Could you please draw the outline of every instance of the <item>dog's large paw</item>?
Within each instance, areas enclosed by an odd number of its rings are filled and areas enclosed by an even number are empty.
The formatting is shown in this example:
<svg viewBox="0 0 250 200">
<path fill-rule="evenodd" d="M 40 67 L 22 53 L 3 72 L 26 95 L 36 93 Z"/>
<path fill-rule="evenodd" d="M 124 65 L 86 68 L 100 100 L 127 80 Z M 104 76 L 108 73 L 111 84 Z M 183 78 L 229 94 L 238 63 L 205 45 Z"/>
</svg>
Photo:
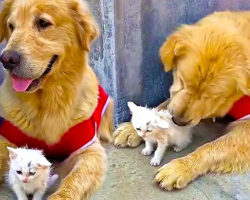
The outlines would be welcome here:
<svg viewBox="0 0 250 200">
<path fill-rule="evenodd" d="M 141 143 L 142 139 L 136 132 L 136 130 L 135 130 L 130 122 L 126 123 L 124 123 L 120 125 L 114 133 L 113 138 L 114 136 L 114 145 L 118 147 L 137 147 Z"/>
<path fill-rule="evenodd" d="M 177 159 L 172 161 L 168 164 L 165 165 L 158 170 L 155 178 L 155 182 L 161 187 L 167 190 L 180 189 L 184 188 L 190 182 L 195 178 L 197 177 L 197 174 L 185 164 L 187 162 L 183 162 L 184 157 L 180 159 Z"/>
</svg>

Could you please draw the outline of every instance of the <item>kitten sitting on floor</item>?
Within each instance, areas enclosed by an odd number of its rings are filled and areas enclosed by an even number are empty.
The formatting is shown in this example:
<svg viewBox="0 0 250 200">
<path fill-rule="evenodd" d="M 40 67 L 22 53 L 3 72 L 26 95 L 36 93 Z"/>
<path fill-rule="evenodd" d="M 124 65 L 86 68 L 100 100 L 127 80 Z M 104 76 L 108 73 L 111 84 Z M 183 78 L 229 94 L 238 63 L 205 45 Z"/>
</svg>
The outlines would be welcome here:
<svg viewBox="0 0 250 200">
<path fill-rule="evenodd" d="M 9 171 L 7 175 L 7 181 L 12 190 L 14 191 L 18 199 L 19 200 L 28 200 L 28 195 L 33 195 L 33 200 L 41 200 L 47 188 L 47 187 L 51 186 L 55 182 L 59 175 L 50 176 L 51 167 L 51 163 L 44 157 L 42 151 L 33 149 L 21 148 L 14 149 L 14 148 L 7 147 L 9 151 L 9 155 L 10 161 L 9 163 L 10 167 Z"/>
<path fill-rule="evenodd" d="M 128 102 L 128 106 L 132 114 L 132 119 L 131 121 L 133 126 L 136 130 L 139 136 L 141 136 L 145 141 L 146 146 L 142 151 L 142 155 L 151 155 L 154 150 L 153 147 L 154 143 L 157 143 L 157 148 L 155 152 L 154 156 L 151 160 L 150 164 L 153 166 L 157 166 L 161 164 L 160 163 L 166 150 L 169 146 L 173 146 L 173 151 L 178 152 L 184 148 L 191 142 L 192 136 L 192 131 L 191 133 L 192 128 L 188 126 L 182 127 L 175 125 L 172 121 L 170 113 L 166 110 L 149 109 L 149 108 L 138 106 L 132 102 Z"/>
</svg>

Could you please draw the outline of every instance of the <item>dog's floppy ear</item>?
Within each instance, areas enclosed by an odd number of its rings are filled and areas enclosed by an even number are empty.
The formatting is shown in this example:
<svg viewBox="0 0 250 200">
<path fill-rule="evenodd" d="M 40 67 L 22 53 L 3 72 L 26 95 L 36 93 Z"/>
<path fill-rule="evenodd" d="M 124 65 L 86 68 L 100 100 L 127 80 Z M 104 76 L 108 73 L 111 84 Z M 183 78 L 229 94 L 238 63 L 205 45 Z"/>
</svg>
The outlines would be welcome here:
<svg viewBox="0 0 250 200">
<path fill-rule="evenodd" d="M 190 31 L 189 31 L 191 26 L 185 25 L 187 26 L 183 26 L 178 30 L 174 33 L 168 37 L 161 47 L 159 51 L 160 59 L 164 66 L 163 68 L 165 72 L 170 71 L 173 67 L 174 63 L 178 57 L 183 55 L 185 53 L 188 46 L 188 36 Z"/>
<path fill-rule="evenodd" d="M 242 66 L 241 69 L 241 71 L 239 70 L 235 72 L 233 76 L 237 84 L 237 89 L 245 95 L 250 96 L 250 82 L 249 78 L 250 74 L 246 67 L 244 66 Z"/>
<path fill-rule="evenodd" d="M 79 0 L 74 0 L 70 2 L 70 10 L 76 22 L 76 27 L 79 39 L 82 46 L 86 51 L 89 51 L 90 49 L 91 42 L 93 42 L 99 35 L 99 28 L 97 23 L 93 17 L 88 5 L 85 1 Z"/>
<path fill-rule="evenodd" d="M 0 43 L 5 39 L 6 39 L 8 35 L 7 22 L 7 21 L 10 11 L 13 1 L 14 0 L 7 0 L 3 1 L 2 5 L 2 9 L 0 15 Z"/>
</svg>

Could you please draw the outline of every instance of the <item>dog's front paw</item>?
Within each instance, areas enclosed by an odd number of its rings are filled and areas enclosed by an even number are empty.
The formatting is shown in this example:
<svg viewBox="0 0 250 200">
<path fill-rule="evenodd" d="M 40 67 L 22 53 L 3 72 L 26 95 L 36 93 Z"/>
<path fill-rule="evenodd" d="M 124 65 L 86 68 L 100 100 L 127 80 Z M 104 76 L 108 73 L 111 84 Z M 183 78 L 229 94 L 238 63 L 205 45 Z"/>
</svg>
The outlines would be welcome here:
<svg viewBox="0 0 250 200">
<path fill-rule="evenodd" d="M 139 136 L 138 135 L 130 122 L 126 123 L 124 123 L 119 126 L 114 133 L 114 145 L 118 147 L 135 147 L 139 146 L 142 140 L 143 139 Z"/>
<path fill-rule="evenodd" d="M 154 150 L 146 147 L 142 150 L 141 154 L 147 156 L 152 154 L 153 151 Z"/>
<path fill-rule="evenodd" d="M 188 167 L 185 163 L 189 163 L 184 160 L 189 158 L 180 158 L 182 159 L 177 159 L 172 161 L 168 164 L 165 165 L 158 170 L 155 178 L 155 182 L 161 187 L 167 190 L 180 189 L 184 188 L 187 184 L 197 177 L 197 172 L 196 172 Z"/>
<path fill-rule="evenodd" d="M 161 161 L 162 160 L 157 157 L 153 157 L 150 162 L 151 165 L 155 167 L 160 165 Z"/>
</svg>

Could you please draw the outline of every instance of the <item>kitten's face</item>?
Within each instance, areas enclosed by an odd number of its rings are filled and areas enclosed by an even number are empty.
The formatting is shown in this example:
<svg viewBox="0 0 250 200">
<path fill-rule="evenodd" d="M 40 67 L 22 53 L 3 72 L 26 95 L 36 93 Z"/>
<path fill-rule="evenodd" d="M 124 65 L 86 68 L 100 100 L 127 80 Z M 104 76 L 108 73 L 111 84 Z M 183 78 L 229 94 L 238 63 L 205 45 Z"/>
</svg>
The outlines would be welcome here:
<svg viewBox="0 0 250 200">
<path fill-rule="evenodd" d="M 134 103 L 130 102 L 129 101 L 128 105 L 132 114 L 132 118 L 131 121 L 133 126 L 136 130 L 139 136 L 143 137 L 144 138 L 149 136 L 154 133 L 154 129 L 155 130 L 158 128 L 168 128 L 169 126 L 169 124 L 161 119 L 159 116 L 157 116 L 153 110 L 144 107 L 136 106 Z"/>
<path fill-rule="evenodd" d="M 14 173 L 17 178 L 20 182 L 27 183 L 31 182 L 34 179 L 39 176 L 44 175 L 46 175 L 43 173 L 46 173 L 51 165 L 51 163 L 43 156 L 41 151 L 37 150 L 19 148 L 17 149 L 9 148 L 8 146 L 10 161 L 10 169 L 12 173 Z"/>
<path fill-rule="evenodd" d="M 131 122 L 132 122 L 133 126 L 136 130 L 139 136 L 143 137 L 143 138 L 148 136 L 152 134 L 152 133 L 155 128 L 152 124 L 152 120 L 153 120 L 150 115 L 150 113 L 147 113 L 142 110 L 138 108 L 138 111 L 134 114 L 133 114 Z"/>
<path fill-rule="evenodd" d="M 22 161 L 22 163 L 16 163 L 16 162 L 12 164 L 12 168 L 15 173 L 17 177 L 20 182 L 28 183 L 34 179 L 37 175 L 37 169 L 33 164 L 29 164 L 29 162 L 27 161 Z M 19 162 L 22 160 L 17 161 Z"/>
</svg>

